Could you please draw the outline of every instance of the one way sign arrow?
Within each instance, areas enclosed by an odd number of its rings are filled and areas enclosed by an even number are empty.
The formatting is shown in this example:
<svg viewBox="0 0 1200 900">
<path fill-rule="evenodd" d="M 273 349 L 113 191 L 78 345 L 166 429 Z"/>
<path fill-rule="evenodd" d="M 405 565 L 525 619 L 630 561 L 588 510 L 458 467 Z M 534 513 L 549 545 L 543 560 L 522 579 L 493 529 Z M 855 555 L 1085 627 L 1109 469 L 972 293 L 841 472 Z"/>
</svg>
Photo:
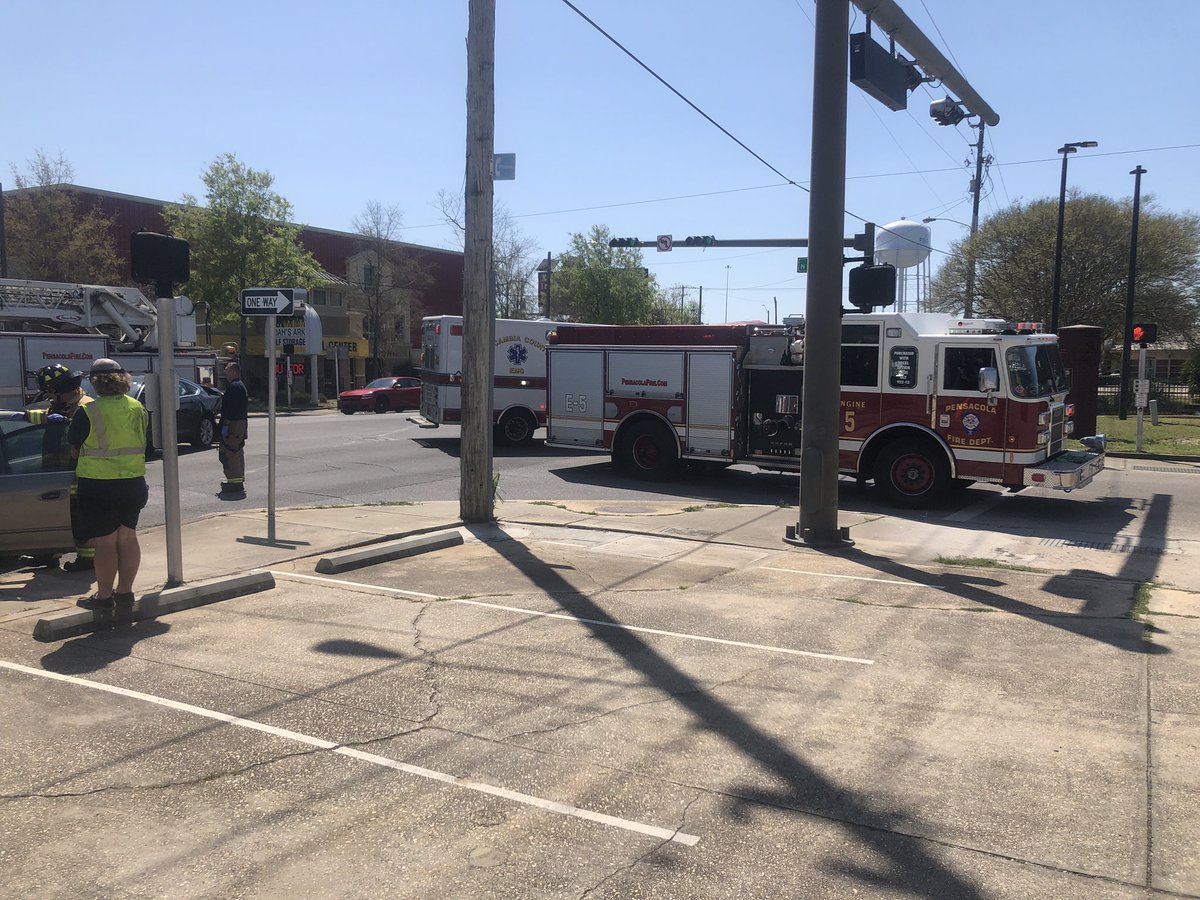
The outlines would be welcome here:
<svg viewBox="0 0 1200 900">
<path fill-rule="evenodd" d="M 253 288 L 241 290 L 242 316 L 292 316 L 294 309 L 294 289 L 276 288 Z"/>
</svg>

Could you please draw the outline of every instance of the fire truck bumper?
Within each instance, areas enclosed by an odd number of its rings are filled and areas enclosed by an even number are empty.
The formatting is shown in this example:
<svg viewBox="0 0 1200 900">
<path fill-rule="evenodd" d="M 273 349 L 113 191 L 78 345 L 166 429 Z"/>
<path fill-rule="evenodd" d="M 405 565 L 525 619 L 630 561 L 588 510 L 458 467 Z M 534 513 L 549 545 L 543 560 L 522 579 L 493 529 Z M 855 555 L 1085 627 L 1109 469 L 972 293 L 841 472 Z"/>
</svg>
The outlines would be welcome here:
<svg viewBox="0 0 1200 900">
<path fill-rule="evenodd" d="M 1087 486 L 1096 475 L 1105 468 L 1105 454 L 1101 452 L 1066 451 L 1038 466 L 1026 469 L 1024 473 L 1024 485 L 1044 487 L 1069 491 Z"/>
<path fill-rule="evenodd" d="M 434 429 L 439 427 L 438 423 L 432 422 L 420 415 L 415 414 L 407 416 L 407 421 L 414 424 L 423 429 Z"/>
</svg>

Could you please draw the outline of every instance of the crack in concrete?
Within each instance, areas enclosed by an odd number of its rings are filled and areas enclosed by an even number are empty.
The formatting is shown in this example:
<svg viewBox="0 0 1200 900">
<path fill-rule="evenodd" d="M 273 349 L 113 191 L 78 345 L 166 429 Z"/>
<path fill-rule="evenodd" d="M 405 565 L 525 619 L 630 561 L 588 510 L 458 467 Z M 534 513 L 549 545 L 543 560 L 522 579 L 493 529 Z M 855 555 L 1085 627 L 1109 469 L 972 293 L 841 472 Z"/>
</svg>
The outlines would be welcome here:
<svg viewBox="0 0 1200 900">
<path fill-rule="evenodd" d="M 697 790 L 694 796 L 688 800 L 680 814 L 679 823 L 674 830 L 671 836 L 663 839 L 644 852 L 635 857 L 628 864 L 618 867 L 580 894 L 580 900 L 586 898 L 609 881 L 622 874 L 629 873 L 647 859 L 657 853 L 664 847 L 671 843 L 674 839 L 683 829 L 686 823 L 687 814 L 694 803 L 698 801 L 706 793 L 702 790 Z"/>
<path fill-rule="evenodd" d="M 439 665 L 437 654 L 423 645 L 422 620 L 437 601 L 422 601 L 420 610 L 413 621 L 413 645 L 426 663 L 420 678 L 427 683 L 430 692 L 426 700 L 432 711 L 418 721 L 420 729 L 426 727 L 442 712 L 441 689 L 436 675 Z"/>
<path fill-rule="evenodd" d="M 310 746 L 299 750 L 280 753 L 244 766 L 182 779 L 146 784 L 115 784 L 79 791 L 45 792 L 0 795 L 0 802 L 6 802 L 33 799 L 53 799 L 85 797 L 111 792 L 129 792 L 156 791 L 179 787 L 189 787 L 239 776 L 281 762 L 326 753 L 334 754 L 340 749 L 363 749 L 379 743 L 396 739 L 424 730 L 424 724 L 412 728 L 353 742 L 341 742 L 330 748 Z"/>
</svg>

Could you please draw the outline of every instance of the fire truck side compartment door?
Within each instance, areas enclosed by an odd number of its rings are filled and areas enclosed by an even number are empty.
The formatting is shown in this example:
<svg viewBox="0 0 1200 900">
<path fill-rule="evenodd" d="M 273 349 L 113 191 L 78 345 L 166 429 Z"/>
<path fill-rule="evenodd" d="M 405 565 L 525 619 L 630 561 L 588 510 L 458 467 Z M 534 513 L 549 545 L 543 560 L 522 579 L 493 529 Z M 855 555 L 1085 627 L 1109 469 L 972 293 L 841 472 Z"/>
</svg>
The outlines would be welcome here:
<svg viewBox="0 0 1200 900">
<path fill-rule="evenodd" d="M 672 400 L 683 399 L 684 352 L 655 350 L 646 351 L 624 350 L 609 350 L 608 392 L 611 396 L 628 398 L 633 397 L 651 400 Z"/>
<path fill-rule="evenodd" d="M 584 350 L 549 347 L 547 362 L 549 375 L 547 429 L 547 442 L 556 445 L 572 445 L 593 448 L 603 447 L 604 392 L 603 388 L 604 352 L 600 350 Z"/>
<path fill-rule="evenodd" d="M 684 454 L 732 458 L 733 450 L 734 361 L 733 354 L 727 351 L 697 352 L 688 353 L 687 431 Z"/>
</svg>

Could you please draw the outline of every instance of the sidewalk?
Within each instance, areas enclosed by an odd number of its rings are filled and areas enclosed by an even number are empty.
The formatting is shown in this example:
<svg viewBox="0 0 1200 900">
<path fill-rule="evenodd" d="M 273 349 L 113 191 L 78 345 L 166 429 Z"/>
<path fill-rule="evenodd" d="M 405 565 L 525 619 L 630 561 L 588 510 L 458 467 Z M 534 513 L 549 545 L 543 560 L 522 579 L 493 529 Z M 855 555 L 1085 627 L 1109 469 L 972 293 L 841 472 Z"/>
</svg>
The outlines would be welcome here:
<svg viewBox="0 0 1200 900">
<path fill-rule="evenodd" d="M 1070 573 L 1141 580 L 1129 563 L 1138 550 L 1156 556 L 1152 578 L 1176 589 L 1200 593 L 1200 571 L 1189 562 L 1179 541 L 1124 536 L 1109 546 L 1081 546 L 1079 542 L 1030 534 L 999 533 L 972 526 L 968 519 L 951 516 L 941 524 L 878 514 L 867 515 L 842 511 L 838 524 L 848 528 L 855 550 L 910 566 L 949 560 L 990 560 L 998 564 L 1060 574 Z M 275 545 L 267 545 L 266 510 L 250 509 L 214 514 L 185 524 L 182 529 L 184 583 L 274 567 L 290 561 L 404 536 L 460 526 L 457 500 L 415 504 L 277 509 Z M 497 503 L 496 514 L 499 524 L 535 524 L 663 536 L 700 542 L 776 550 L 789 549 L 783 538 L 787 528 L 796 524 L 797 508 L 684 502 L 552 502 Z M 85 575 L 69 576 L 61 572 L 0 574 L 0 597 L 64 606 L 87 593 L 91 584 Z M 163 587 L 167 575 L 165 529 L 161 526 L 139 532 L 143 556 L 134 592 L 139 595 Z M 840 555 L 793 546 L 793 552 L 819 557 Z M 63 587 L 78 588 L 63 597 Z M 14 613 L 0 613 L 3 622 Z"/>
</svg>

